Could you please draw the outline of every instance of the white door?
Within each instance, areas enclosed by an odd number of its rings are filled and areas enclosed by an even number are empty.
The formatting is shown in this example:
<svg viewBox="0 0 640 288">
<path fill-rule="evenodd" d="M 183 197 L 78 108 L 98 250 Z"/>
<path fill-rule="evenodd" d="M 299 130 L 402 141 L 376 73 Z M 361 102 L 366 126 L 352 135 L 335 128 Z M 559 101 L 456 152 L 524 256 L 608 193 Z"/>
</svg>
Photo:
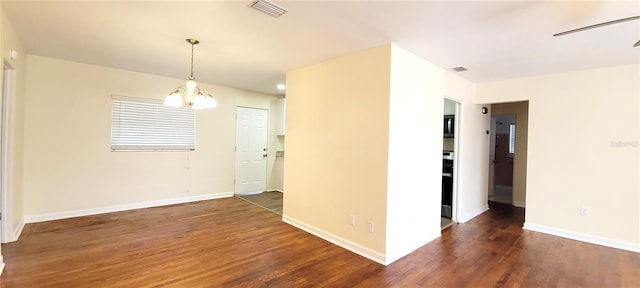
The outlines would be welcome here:
<svg viewBox="0 0 640 288">
<path fill-rule="evenodd" d="M 235 194 L 252 194 L 264 192 L 266 188 L 267 149 L 266 145 L 267 141 L 267 110 L 237 107 L 236 124 L 236 160 L 235 183 Z"/>
</svg>

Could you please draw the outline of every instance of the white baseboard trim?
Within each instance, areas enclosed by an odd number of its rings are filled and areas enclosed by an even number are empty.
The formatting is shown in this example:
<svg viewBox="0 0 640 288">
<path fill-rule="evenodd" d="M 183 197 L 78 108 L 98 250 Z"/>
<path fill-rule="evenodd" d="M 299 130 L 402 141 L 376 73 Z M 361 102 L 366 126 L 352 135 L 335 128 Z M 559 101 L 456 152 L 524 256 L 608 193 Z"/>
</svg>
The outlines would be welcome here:
<svg viewBox="0 0 640 288">
<path fill-rule="evenodd" d="M 22 221 L 20 221 L 19 225 L 14 229 L 13 234 L 13 240 L 10 242 L 16 241 L 18 240 L 24 228 L 25 224 L 24 218 Z"/>
<path fill-rule="evenodd" d="M 138 209 L 162 206 L 177 204 L 200 201 L 223 198 L 231 197 L 235 196 L 233 192 L 224 192 L 220 193 L 201 195 L 178 198 L 159 200 L 129 204 L 117 205 L 104 207 L 85 209 L 67 211 L 43 214 L 29 215 L 24 217 L 24 222 L 28 223 L 32 223 L 77 217 L 92 215 L 115 212 Z"/>
<path fill-rule="evenodd" d="M 552 235 L 561 237 L 590 243 L 614 248 L 636 252 L 640 253 L 640 243 L 634 243 L 601 237 L 577 232 L 540 225 L 528 223 L 525 222 L 523 229 Z"/>
<path fill-rule="evenodd" d="M 522 208 L 525 208 L 525 202 L 517 201 L 513 201 L 512 204 L 514 206 Z"/>
<path fill-rule="evenodd" d="M 3 261 L 3 257 L 4 256 L 0 255 L 0 275 L 2 275 L 2 273 L 5 267 L 5 263 Z"/>
<path fill-rule="evenodd" d="M 303 222 L 295 219 L 288 216 L 283 215 L 283 222 L 287 223 L 291 225 L 309 233 L 332 243 L 353 252 L 383 265 L 387 265 L 385 255 L 365 247 L 358 244 L 335 235 L 310 225 Z"/>
<path fill-rule="evenodd" d="M 284 193 L 282 190 L 278 189 L 271 189 L 267 191 L 270 192 L 277 192 Z"/>
<path fill-rule="evenodd" d="M 472 219 L 489 210 L 489 208 L 488 204 L 485 204 L 485 205 L 467 214 L 462 216 L 460 220 L 459 218 L 457 221 L 459 223 L 463 223 L 467 222 Z"/>
</svg>

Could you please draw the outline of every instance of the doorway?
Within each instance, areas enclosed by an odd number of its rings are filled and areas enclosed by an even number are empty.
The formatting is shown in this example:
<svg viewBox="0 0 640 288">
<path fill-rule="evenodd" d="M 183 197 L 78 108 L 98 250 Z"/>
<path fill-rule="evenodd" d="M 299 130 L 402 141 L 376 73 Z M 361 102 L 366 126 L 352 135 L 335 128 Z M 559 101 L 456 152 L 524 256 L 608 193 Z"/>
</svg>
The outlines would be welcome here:
<svg viewBox="0 0 640 288">
<path fill-rule="evenodd" d="M 268 110 L 241 107 L 237 107 L 236 122 L 236 135 L 235 192 L 236 195 L 256 194 L 266 191 L 267 152 Z"/>
<path fill-rule="evenodd" d="M 495 103 L 491 105 L 491 114 L 492 118 L 489 163 L 489 186 L 488 201 L 508 203 L 515 206 L 524 208 L 526 206 L 527 190 L 526 188 L 527 176 L 528 111 L 529 101 L 521 101 L 523 102 Z"/>
<path fill-rule="evenodd" d="M 457 171 L 459 161 L 457 157 L 459 149 L 458 141 L 460 137 L 456 137 L 459 133 L 459 115 L 460 105 L 458 102 L 448 99 L 444 99 L 443 128 L 443 145 L 442 170 L 441 229 L 449 227 L 457 221 L 457 198 L 458 194 L 457 189 L 457 181 L 458 175 Z"/>
<path fill-rule="evenodd" d="M 490 176 L 489 183 L 489 201 L 509 204 L 513 204 L 513 177 L 515 148 L 516 114 L 501 114 L 499 115 L 492 115 L 491 119 L 490 160 L 489 172 Z"/>
</svg>

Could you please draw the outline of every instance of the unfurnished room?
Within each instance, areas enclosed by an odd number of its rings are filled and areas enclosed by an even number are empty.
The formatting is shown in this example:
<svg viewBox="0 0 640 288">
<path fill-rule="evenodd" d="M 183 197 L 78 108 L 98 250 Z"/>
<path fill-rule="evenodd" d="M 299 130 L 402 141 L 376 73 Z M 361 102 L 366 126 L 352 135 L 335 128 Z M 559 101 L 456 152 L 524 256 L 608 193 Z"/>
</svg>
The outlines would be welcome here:
<svg viewBox="0 0 640 288">
<path fill-rule="evenodd" d="M 0 287 L 640 287 L 640 1 L 300 1 L 282 0 L 182 1 L 0 1 L 0 57 L 3 64 L 0 120 Z"/>
</svg>

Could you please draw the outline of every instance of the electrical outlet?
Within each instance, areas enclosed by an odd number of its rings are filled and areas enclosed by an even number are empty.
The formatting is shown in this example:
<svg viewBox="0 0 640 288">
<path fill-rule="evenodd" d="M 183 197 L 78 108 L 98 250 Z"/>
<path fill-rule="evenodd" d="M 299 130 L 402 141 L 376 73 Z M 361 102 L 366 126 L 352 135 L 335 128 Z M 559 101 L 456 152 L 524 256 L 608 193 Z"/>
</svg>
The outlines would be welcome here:
<svg viewBox="0 0 640 288">
<path fill-rule="evenodd" d="M 367 231 L 372 234 L 374 233 L 374 222 L 372 220 L 368 220 L 367 223 Z"/>
<path fill-rule="evenodd" d="M 589 207 L 585 206 L 581 206 L 580 209 L 580 215 L 583 216 L 590 216 L 591 212 Z"/>
<path fill-rule="evenodd" d="M 352 214 L 350 215 L 349 216 L 349 223 L 351 226 L 355 226 L 356 224 L 356 216 Z"/>
</svg>

